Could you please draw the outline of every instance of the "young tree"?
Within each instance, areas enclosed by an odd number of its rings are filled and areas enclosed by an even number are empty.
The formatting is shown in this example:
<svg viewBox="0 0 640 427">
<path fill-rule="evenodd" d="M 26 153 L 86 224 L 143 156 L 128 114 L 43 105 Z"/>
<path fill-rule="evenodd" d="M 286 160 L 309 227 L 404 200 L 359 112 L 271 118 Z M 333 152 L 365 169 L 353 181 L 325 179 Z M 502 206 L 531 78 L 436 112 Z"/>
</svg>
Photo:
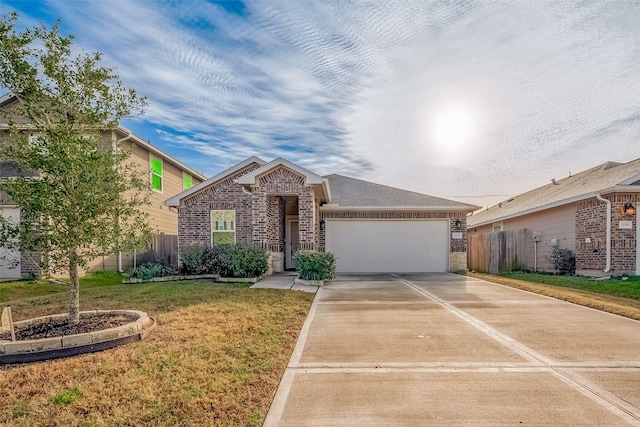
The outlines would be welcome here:
<svg viewBox="0 0 640 427">
<path fill-rule="evenodd" d="M 125 89 L 111 69 L 100 65 L 101 53 L 72 53 L 72 36 L 64 37 L 59 34 L 59 23 L 48 29 L 44 26 L 19 32 L 14 28 L 18 17 L 14 12 L 0 17 L 0 87 L 9 90 L 18 100 L 3 112 L 7 123 L 1 137 L 0 158 L 14 161 L 20 171 L 37 171 L 36 175 L 25 173 L 0 180 L 0 189 L 20 208 L 22 219 L 19 224 L 12 224 L 0 217 L 0 245 L 26 253 L 41 253 L 40 264 L 43 271 L 68 271 L 70 278 L 69 316 L 72 321 L 79 322 L 79 293 L 78 270 L 98 256 L 147 246 L 152 234 L 145 216 L 138 208 L 148 202 L 149 186 L 126 160 L 129 154 L 116 143 L 102 138 L 101 130 L 115 129 L 120 120 L 138 112 L 147 103 L 133 91 Z"/>
</svg>

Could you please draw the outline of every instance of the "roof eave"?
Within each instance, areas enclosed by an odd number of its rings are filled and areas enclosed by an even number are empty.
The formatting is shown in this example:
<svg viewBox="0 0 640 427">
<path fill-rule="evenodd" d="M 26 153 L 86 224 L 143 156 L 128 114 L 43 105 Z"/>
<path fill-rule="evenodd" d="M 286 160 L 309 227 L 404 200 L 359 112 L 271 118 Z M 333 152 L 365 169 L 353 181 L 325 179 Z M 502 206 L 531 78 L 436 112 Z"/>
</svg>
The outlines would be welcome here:
<svg viewBox="0 0 640 427">
<path fill-rule="evenodd" d="M 265 161 L 256 156 L 252 156 L 237 164 L 204 181 L 197 185 L 174 196 L 164 201 L 164 205 L 169 206 L 178 207 L 182 199 L 186 198 L 207 187 L 225 179 L 230 175 L 248 166 L 253 163 L 257 163 L 261 165 L 265 165 Z"/>
<path fill-rule="evenodd" d="M 557 207 L 589 199 L 594 198 L 596 194 L 602 194 L 633 192 L 640 192 L 640 186 L 629 186 L 620 185 L 601 190 L 584 194 L 550 203 L 544 205 L 507 215 L 497 217 L 474 224 L 468 222 L 467 228 L 479 227 L 503 221 Z M 472 216 L 468 218 L 474 218 Z"/>
<path fill-rule="evenodd" d="M 153 145 L 137 136 L 132 131 L 120 125 L 114 130 L 126 136 L 130 136 L 129 140 L 134 142 L 136 144 L 172 163 L 190 174 L 194 177 L 202 181 L 206 180 L 206 176 L 199 172 L 191 168 L 180 161 L 169 155 Z"/>
<path fill-rule="evenodd" d="M 346 212 L 350 211 L 361 212 L 365 211 L 374 212 L 396 212 L 400 211 L 407 212 L 462 212 L 469 213 L 478 208 L 474 206 L 462 206 L 458 207 L 446 206 L 419 207 L 411 206 L 386 206 L 382 207 L 378 206 L 350 206 L 328 205 L 320 206 L 320 210 L 324 212 Z"/>
</svg>

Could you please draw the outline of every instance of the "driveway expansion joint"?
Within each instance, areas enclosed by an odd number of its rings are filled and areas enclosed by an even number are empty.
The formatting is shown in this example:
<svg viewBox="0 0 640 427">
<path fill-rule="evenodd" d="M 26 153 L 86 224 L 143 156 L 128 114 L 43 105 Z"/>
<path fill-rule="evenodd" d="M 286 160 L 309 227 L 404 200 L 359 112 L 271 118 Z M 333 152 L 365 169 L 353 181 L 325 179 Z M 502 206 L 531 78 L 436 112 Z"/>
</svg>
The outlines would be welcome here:
<svg viewBox="0 0 640 427">
<path fill-rule="evenodd" d="M 635 421 L 640 421 L 640 409 L 627 401 L 616 396 L 568 369 L 556 367 L 556 363 L 515 340 L 507 335 L 500 332 L 457 307 L 447 302 L 400 276 L 392 274 L 392 276 L 436 303 L 474 327 L 531 361 L 536 361 L 544 365 L 555 376 L 573 388 L 594 401 L 606 407 L 632 418 Z"/>
</svg>

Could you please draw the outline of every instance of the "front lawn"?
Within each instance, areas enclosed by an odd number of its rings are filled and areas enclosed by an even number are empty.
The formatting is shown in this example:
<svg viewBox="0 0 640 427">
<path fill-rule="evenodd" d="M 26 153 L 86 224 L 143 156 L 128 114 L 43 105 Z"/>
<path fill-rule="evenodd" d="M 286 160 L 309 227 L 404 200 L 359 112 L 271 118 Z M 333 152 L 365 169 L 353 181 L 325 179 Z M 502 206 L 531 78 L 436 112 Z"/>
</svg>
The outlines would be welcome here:
<svg viewBox="0 0 640 427">
<path fill-rule="evenodd" d="M 626 281 L 619 278 L 614 278 L 603 280 L 596 280 L 589 278 L 577 276 L 560 276 L 541 274 L 512 272 L 510 273 L 502 273 L 498 276 L 509 278 L 544 284 L 581 290 L 598 293 L 613 295 L 620 297 L 640 300 L 640 276 L 629 277 Z"/>
<path fill-rule="evenodd" d="M 638 320 L 640 320 L 640 281 L 636 276 L 625 281 L 617 279 L 595 280 L 582 277 L 559 276 L 525 273 L 507 273 L 499 275 L 493 275 L 481 273 L 467 272 L 466 275 L 496 283 L 544 295 Z"/>
<path fill-rule="evenodd" d="M 91 426 L 157 425 L 240 426 L 261 425 L 263 421 L 313 299 L 313 294 L 265 289 L 249 289 L 247 285 L 220 285 L 205 281 L 189 281 L 122 285 L 114 278 L 83 278 L 81 285 L 81 309 L 139 309 L 158 319 L 159 326 L 146 341 L 127 345 L 104 352 L 22 366 L 0 367 L 0 425 L 25 426 L 58 425 Z M 46 283 L 16 282 L 0 284 L 0 305 L 11 304 L 14 320 L 67 311 L 67 285 Z"/>
</svg>

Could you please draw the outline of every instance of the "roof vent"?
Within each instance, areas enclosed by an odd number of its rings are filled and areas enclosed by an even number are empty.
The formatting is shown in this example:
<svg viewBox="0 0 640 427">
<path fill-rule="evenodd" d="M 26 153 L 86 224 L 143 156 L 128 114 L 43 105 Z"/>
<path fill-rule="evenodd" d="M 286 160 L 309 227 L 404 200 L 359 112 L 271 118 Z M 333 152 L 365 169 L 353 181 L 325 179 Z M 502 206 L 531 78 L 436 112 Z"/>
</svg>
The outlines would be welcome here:
<svg viewBox="0 0 640 427">
<path fill-rule="evenodd" d="M 555 185 L 559 185 L 556 181 L 554 177 L 553 179 L 551 179 L 552 184 Z"/>
</svg>

